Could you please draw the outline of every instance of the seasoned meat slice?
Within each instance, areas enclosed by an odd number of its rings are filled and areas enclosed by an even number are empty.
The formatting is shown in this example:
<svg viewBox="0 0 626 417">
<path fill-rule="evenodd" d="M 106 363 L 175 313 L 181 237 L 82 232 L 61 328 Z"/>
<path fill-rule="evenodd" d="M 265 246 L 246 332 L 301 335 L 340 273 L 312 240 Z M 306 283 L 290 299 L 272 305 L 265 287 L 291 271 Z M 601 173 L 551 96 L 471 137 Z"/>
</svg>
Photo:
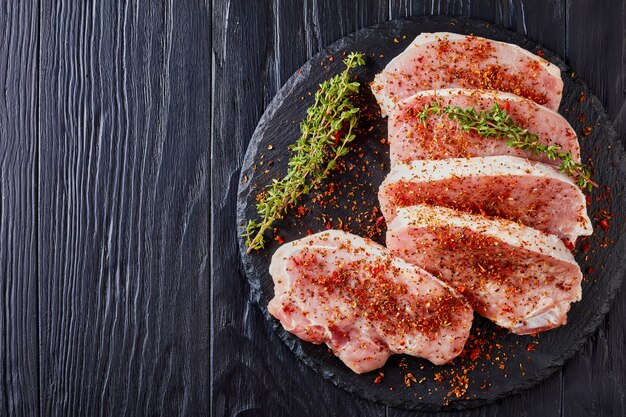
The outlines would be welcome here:
<svg viewBox="0 0 626 417">
<path fill-rule="evenodd" d="M 494 220 L 481 216 L 466 214 L 447 208 L 424 205 L 417 205 L 398 209 L 396 218 L 390 223 L 387 235 L 387 247 L 396 255 L 425 269 L 463 294 L 476 312 L 517 334 L 529 334 L 546 330 L 565 324 L 571 303 L 580 300 L 582 274 L 571 253 L 559 238 L 506 220 Z"/>
<path fill-rule="evenodd" d="M 375 77 L 372 87 L 384 115 L 388 114 L 394 105 L 420 91 L 454 87 L 487 89 L 508 92 L 527 98 L 554 110 L 558 110 L 562 95 L 563 84 L 559 67 L 515 45 L 472 36 L 468 36 L 451 33 L 422 33 L 400 54 L 391 61 L 382 72 Z"/>
<path fill-rule="evenodd" d="M 397 163 L 408 162 L 417 159 L 437 159 L 505 155 L 518 156 L 557 166 L 561 161 L 549 159 L 544 153 L 538 154 L 508 146 L 506 137 L 483 137 L 473 130 L 465 131 L 458 122 L 445 115 L 432 114 L 423 121 L 419 117 L 425 106 L 437 102 L 442 106 L 457 106 L 463 109 L 474 108 L 476 112 L 489 110 L 496 104 L 506 111 L 514 122 L 523 128 L 538 135 L 539 142 L 546 145 L 559 145 L 564 152 L 570 151 L 575 162 L 580 162 L 580 149 L 576 134 L 566 119 L 556 112 L 525 99 L 511 94 L 491 91 L 462 89 L 447 89 L 435 91 L 423 91 L 409 98 L 389 113 L 388 130 L 392 166 Z"/>
<path fill-rule="evenodd" d="M 590 235 L 593 227 L 587 214 L 585 195 L 570 177 L 547 165 L 509 156 L 492 157 L 466 158 L 439 160 L 417 160 L 407 164 L 399 164 L 393 168 L 379 188 L 379 199 L 382 212 L 388 223 L 394 218 L 397 207 L 425 204 L 447 207 L 470 213 L 510 219 L 574 242 L 579 235 Z"/>
<path fill-rule="evenodd" d="M 268 308 L 271 314 L 278 319 L 286 330 L 307 341 L 326 344 L 354 372 L 363 373 L 382 367 L 391 354 L 402 353 L 425 358 L 436 364 L 444 364 L 458 355 L 462 350 L 471 328 L 473 313 L 465 301 L 446 285 L 425 271 L 389 254 L 387 249 L 373 242 L 345 232 L 331 230 L 312 235 L 281 246 L 273 256 L 270 269 L 275 285 L 275 296 L 270 302 Z"/>
</svg>

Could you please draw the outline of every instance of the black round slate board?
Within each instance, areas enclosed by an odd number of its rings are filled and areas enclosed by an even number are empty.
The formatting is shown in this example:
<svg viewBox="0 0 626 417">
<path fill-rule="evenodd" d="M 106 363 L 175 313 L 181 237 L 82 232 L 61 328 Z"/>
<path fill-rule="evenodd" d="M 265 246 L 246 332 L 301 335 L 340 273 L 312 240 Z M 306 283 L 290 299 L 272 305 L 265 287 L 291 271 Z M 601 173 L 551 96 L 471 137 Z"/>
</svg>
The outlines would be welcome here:
<svg viewBox="0 0 626 417">
<path fill-rule="evenodd" d="M 237 226 L 240 230 L 255 214 L 256 195 L 275 178 L 284 175 L 289 154 L 288 146 L 300 136 L 299 125 L 318 85 L 343 69 L 341 58 L 351 51 L 366 52 L 367 66 L 354 72 L 362 84 L 362 91 L 357 99 L 360 106 L 377 106 L 367 84 L 394 57 L 404 50 L 419 33 L 447 31 L 475 35 L 519 45 L 533 52 L 542 51 L 544 57 L 561 68 L 565 86 L 560 110 L 581 137 L 583 159 L 592 158 L 594 177 L 601 185 L 591 195 L 590 215 L 596 224 L 594 236 L 579 242 L 576 257 L 585 275 L 582 301 L 574 304 L 568 316 L 568 325 L 533 337 L 513 335 L 476 316 L 471 338 L 462 355 L 449 365 L 435 366 L 420 358 L 393 356 L 381 370 L 385 375 L 380 383 L 373 383 L 378 371 L 360 375 L 354 374 L 329 352 L 327 347 L 304 342 L 285 331 L 267 311 L 267 303 L 273 296 L 273 283 L 268 271 L 270 258 L 279 245 L 274 239 L 265 250 L 248 254 L 243 239 L 239 242 L 243 261 L 254 298 L 283 340 L 299 358 L 335 384 L 364 398 L 391 406 L 421 410 L 462 409 L 482 405 L 527 388 L 550 375 L 578 350 L 589 335 L 593 333 L 607 312 L 626 270 L 626 240 L 623 236 L 626 202 L 624 191 L 626 183 L 626 160 L 623 148 L 599 101 L 558 57 L 520 35 L 484 22 L 440 17 L 422 17 L 387 22 L 354 33 L 338 41 L 311 59 L 289 79 L 266 110 L 252 138 L 244 160 L 239 186 Z M 316 192 L 302 200 L 307 210 L 302 216 L 291 215 L 276 224 L 278 235 L 286 241 L 298 239 L 309 231 L 318 232 L 329 226 L 371 237 L 384 244 L 384 231 L 376 227 L 377 190 L 389 168 L 388 148 L 382 139 L 386 136 L 386 121 L 378 116 L 361 118 L 358 136 L 345 159 L 345 173 L 336 173 Z M 596 225 L 611 212 L 608 233 Z M 452 388 L 462 386 L 467 382 L 467 390 L 458 399 Z M 321 195 L 328 206 L 320 208 L 318 202 Z M 468 381 L 454 376 L 466 372 Z"/>
</svg>

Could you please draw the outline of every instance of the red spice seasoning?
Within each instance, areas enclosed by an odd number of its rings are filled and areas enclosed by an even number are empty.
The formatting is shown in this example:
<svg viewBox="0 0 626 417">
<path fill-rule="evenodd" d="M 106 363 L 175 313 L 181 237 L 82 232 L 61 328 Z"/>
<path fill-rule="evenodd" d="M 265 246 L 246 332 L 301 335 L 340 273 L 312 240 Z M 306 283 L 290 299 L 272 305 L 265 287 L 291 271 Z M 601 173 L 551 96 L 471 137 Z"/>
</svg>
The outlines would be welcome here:
<svg viewBox="0 0 626 417">
<path fill-rule="evenodd" d="M 379 372 L 377 376 L 375 377 L 374 382 L 376 384 L 377 384 L 381 383 L 385 375 L 383 372 Z"/>
<path fill-rule="evenodd" d="M 380 228 L 381 228 L 386 226 L 386 221 L 384 217 L 385 216 L 379 216 L 376 221 L 376 226 Z"/>
<path fill-rule="evenodd" d="M 609 225 L 607 219 L 603 219 L 598 222 L 598 226 L 604 230 L 606 232 L 608 232 L 609 228 Z"/>
<path fill-rule="evenodd" d="M 417 380 L 414 375 L 410 372 L 409 372 L 404 375 L 404 382 L 407 387 L 410 387 L 412 383 L 416 383 L 417 381 Z"/>
</svg>

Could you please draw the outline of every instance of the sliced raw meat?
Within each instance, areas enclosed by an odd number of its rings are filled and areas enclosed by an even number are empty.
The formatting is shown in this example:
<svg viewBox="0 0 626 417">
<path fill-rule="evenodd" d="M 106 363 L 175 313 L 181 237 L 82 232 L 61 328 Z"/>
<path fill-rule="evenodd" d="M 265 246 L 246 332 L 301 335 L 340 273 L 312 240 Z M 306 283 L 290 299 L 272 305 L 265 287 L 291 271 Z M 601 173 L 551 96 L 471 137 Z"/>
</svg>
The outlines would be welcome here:
<svg viewBox="0 0 626 417">
<path fill-rule="evenodd" d="M 416 38 L 406 50 L 392 60 L 381 73 L 376 76 L 372 85 L 372 89 L 380 105 L 383 115 L 388 114 L 394 105 L 420 91 L 455 87 L 476 88 L 509 92 L 529 99 L 557 111 L 561 100 L 563 84 L 559 67 L 515 45 L 486 39 L 474 36 L 468 36 L 451 33 L 423 33 Z"/>
<path fill-rule="evenodd" d="M 559 160 L 551 160 L 544 154 L 539 155 L 508 146 L 506 138 L 484 138 L 474 131 L 464 131 L 458 122 L 445 115 L 430 115 L 424 122 L 420 121 L 419 116 L 425 106 L 438 101 L 442 106 L 457 106 L 463 108 L 473 108 L 477 111 L 487 111 L 497 104 L 507 112 L 515 123 L 531 132 L 539 135 L 539 141 L 545 145 L 559 145 L 564 152 L 570 151 L 575 162 L 580 162 L 580 149 L 576 134 L 566 119 L 559 114 L 534 102 L 511 94 L 484 90 L 452 89 L 434 91 L 423 91 L 408 99 L 390 113 L 388 123 L 388 131 L 390 146 L 390 157 L 392 165 L 417 159 L 437 159 L 505 155 L 519 156 L 554 165 L 559 164 Z"/>
<path fill-rule="evenodd" d="M 582 274 L 571 253 L 559 238 L 503 219 L 495 220 L 481 216 L 466 214 L 447 208 L 424 205 L 417 205 L 398 209 L 396 218 L 390 223 L 387 235 L 387 247 L 396 255 L 425 269 L 463 294 L 476 312 L 517 334 L 529 334 L 550 329 L 566 323 L 566 316 L 572 302 L 580 300 Z"/>
<path fill-rule="evenodd" d="M 379 199 L 382 212 L 388 223 L 395 218 L 395 208 L 420 204 L 428 204 L 452 208 L 466 212 L 510 219 L 574 242 L 579 235 L 591 235 L 592 227 L 587 214 L 585 195 L 570 177 L 545 164 L 531 162 L 525 159 L 508 156 L 413 161 L 409 164 L 399 164 L 393 168 L 379 188 Z"/>
<path fill-rule="evenodd" d="M 283 245 L 273 256 L 270 269 L 275 285 L 275 297 L 269 302 L 268 311 L 280 321 L 285 329 L 304 340 L 319 344 L 325 342 L 342 361 L 356 373 L 364 373 L 382 367 L 392 353 L 404 353 L 425 358 L 436 364 L 445 364 L 460 353 L 469 334 L 473 317 L 472 309 L 446 285 L 425 271 L 389 254 L 387 249 L 371 241 L 340 231 L 326 231 Z"/>
</svg>

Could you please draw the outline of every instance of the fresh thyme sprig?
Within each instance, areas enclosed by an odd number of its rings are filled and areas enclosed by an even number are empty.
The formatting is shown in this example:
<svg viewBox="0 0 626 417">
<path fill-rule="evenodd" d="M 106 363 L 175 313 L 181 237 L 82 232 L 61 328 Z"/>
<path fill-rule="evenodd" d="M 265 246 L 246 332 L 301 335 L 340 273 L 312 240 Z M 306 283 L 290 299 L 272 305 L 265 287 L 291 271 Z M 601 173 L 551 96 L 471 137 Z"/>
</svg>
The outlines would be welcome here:
<svg viewBox="0 0 626 417">
<path fill-rule="evenodd" d="M 315 102 L 307 111 L 307 116 L 300 126 L 302 134 L 298 141 L 289 147 L 292 152 L 288 165 L 288 173 L 280 180 L 274 179 L 271 184 L 263 193 L 256 207 L 260 220 L 249 220 L 243 235 L 246 239 L 247 252 L 264 248 L 265 242 L 264 234 L 276 220 L 283 218 L 289 208 L 293 206 L 302 195 L 306 194 L 328 176 L 329 172 L 336 166 L 338 159 L 348 153 L 347 145 L 356 138 L 353 131 L 357 124 L 359 115 L 359 108 L 354 105 L 349 97 L 359 91 L 359 82 L 350 81 L 350 70 L 365 64 L 363 53 L 352 53 L 343 61 L 346 66 L 345 70 L 321 84 L 315 95 Z"/>
<path fill-rule="evenodd" d="M 477 111 L 473 108 L 463 108 L 456 106 L 450 106 L 442 107 L 440 101 L 434 101 L 430 105 L 426 105 L 418 117 L 421 122 L 425 123 L 427 118 L 431 115 L 441 116 L 446 115 L 451 119 L 459 122 L 461 128 L 466 132 L 473 131 L 484 137 L 497 139 L 506 138 L 508 146 L 531 152 L 537 155 L 545 155 L 552 160 L 560 160 L 560 171 L 565 173 L 572 177 L 580 188 L 590 190 L 598 185 L 592 180 L 589 169 L 583 164 L 575 162 L 570 151 L 564 152 L 559 145 L 546 145 L 540 142 L 538 134 L 530 132 L 515 123 L 506 110 L 500 107 L 497 103 L 489 110 Z"/>
</svg>

